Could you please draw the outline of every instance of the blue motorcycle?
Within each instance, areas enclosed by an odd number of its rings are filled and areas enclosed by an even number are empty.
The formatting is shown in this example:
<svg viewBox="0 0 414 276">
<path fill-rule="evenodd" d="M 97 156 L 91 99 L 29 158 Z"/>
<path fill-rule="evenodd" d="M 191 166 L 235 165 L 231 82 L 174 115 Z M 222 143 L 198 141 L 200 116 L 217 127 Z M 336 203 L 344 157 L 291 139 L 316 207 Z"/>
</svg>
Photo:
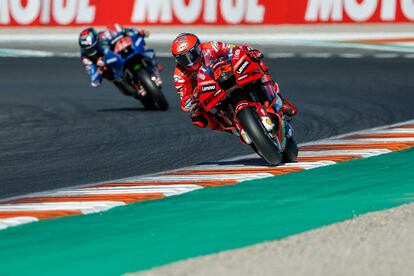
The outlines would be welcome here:
<svg viewBox="0 0 414 276">
<path fill-rule="evenodd" d="M 138 34 L 132 36 L 121 33 L 109 41 L 110 51 L 107 51 L 104 56 L 105 63 L 108 68 L 112 70 L 115 79 L 122 84 L 133 97 L 141 101 L 145 108 L 151 110 L 155 109 L 164 110 L 168 110 L 168 103 L 164 95 L 161 90 L 161 81 L 154 61 L 155 55 L 153 50 L 145 48 L 145 44 L 144 37 Z"/>
</svg>

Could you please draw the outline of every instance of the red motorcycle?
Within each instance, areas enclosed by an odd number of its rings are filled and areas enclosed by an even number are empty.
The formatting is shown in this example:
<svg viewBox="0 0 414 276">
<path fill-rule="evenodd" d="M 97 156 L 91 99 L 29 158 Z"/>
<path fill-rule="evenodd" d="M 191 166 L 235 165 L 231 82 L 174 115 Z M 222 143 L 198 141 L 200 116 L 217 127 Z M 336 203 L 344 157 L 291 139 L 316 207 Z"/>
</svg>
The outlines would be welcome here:
<svg viewBox="0 0 414 276">
<path fill-rule="evenodd" d="M 261 79 L 265 74 L 258 63 L 250 59 L 246 51 L 240 48 L 235 48 L 230 50 L 228 57 L 223 57 L 209 62 L 200 69 L 197 79 L 199 92 L 198 97 L 199 104 L 207 111 L 211 113 L 223 129 L 241 136 L 243 143 L 250 145 L 268 164 L 277 165 L 283 162 L 292 162 L 296 160 L 298 152 L 298 148 L 293 136 L 293 129 L 287 118 L 281 111 L 282 100 L 277 96 L 270 104 L 261 87 Z"/>
</svg>

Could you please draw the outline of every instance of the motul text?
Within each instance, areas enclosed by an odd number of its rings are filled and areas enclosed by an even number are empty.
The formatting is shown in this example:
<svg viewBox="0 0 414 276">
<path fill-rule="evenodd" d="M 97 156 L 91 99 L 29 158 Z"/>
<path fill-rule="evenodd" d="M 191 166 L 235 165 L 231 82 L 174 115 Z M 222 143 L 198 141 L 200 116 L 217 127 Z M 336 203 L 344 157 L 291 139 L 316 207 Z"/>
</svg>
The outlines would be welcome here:
<svg viewBox="0 0 414 276">
<path fill-rule="evenodd" d="M 300 24 L 331 23 L 349 23 L 414 22 L 414 0 L 274 0 L 118 0 L 115 5 L 114 0 L 0 0 L 0 26 L 66 26 L 89 25 L 109 25 L 115 23 L 120 23 L 126 25 L 179 25 L 183 24 L 194 25 L 245 25 Z"/>
</svg>

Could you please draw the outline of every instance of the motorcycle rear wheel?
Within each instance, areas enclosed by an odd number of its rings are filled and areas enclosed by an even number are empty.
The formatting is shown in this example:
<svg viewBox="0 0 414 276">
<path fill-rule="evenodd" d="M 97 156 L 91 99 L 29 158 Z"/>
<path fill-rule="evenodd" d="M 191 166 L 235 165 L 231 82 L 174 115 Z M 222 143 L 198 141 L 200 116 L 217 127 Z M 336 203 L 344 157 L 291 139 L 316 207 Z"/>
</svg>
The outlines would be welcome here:
<svg viewBox="0 0 414 276">
<path fill-rule="evenodd" d="M 283 163 L 288 163 L 296 161 L 298 154 L 298 148 L 296 142 L 293 138 L 294 137 L 291 137 L 287 139 L 285 151 L 283 153 Z"/>
<path fill-rule="evenodd" d="M 245 108 L 238 113 L 237 117 L 244 130 L 252 140 L 255 147 L 260 154 L 266 162 L 272 165 L 279 165 L 282 161 L 282 155 L 276 145 L 268 134 L 257 115 L 255 111 L 251 108 Z"/>
</svg>

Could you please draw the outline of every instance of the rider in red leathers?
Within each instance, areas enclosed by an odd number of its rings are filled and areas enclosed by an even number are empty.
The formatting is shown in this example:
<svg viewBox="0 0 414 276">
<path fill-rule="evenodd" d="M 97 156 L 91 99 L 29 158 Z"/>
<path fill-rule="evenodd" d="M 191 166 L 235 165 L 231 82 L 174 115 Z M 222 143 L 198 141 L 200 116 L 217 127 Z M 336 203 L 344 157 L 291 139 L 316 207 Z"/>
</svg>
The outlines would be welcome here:
<svg viewBox="0 0 414 276">
<path fill-rule="evenodd" d="M 197 77 L 198 71 L 203 64 L 207 64 L 212 60 L 222 57 L 227 57 L 231 48 L 241 48 L 248 51 L 250 58 L 254 61 L 258 62 L 266 75 L 262 78 L 262 90 L 266 95 L 265 106 L 272 104 L 276 112 L 281 108 L 283 113 L 289 116 L 295 116 L 298 110 L 280 94 L 278 84 L 272 80 L 268 71 L 268 67 L 262 62 L 263 54 L 259 51 L 246 46 L 238 46 L 221 42 L 211 41 L 202 44 L 196 35 L 187 33 L 181 34 L 173 41 L 171 51 L 176 60 L 177 64 L 174 74 L 174 83 L 181 100 L 181 107 L 184 112 L 191 112 L 193 124 L 203 128 L 207 127 L 216 130 L 223 130 L 210 113 L 205 111 L 198 105 L 197 96 L 199 92 L 197 86 Z"/>
</svg>

